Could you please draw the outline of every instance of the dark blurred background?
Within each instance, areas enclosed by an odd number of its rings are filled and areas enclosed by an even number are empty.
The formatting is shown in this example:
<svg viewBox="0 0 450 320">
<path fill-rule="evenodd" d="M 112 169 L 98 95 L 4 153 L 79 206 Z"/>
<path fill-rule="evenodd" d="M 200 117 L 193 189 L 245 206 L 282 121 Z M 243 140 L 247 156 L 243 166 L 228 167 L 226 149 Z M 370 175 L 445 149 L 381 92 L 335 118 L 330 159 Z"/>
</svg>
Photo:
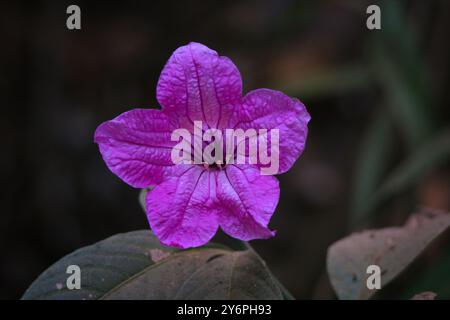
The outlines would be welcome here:
<svg viewBox="0 0 450 320">
<path fill-rule="evenodd" d="M 2 101 L 1 134 L 0 299 L 18 299 L 31 282 L 52 263 L 74 250 L 117 233 L 148 228 L 147 220 L 138 202 L 139 191 L 127 186 L 107 169 L 92 139 L 96 125 L 134 107 L 157 107 L 155 88 L 161 70 L 174 49 L 191 41 L 201 42 L 232 59 L 240 70 L 244 81 L 244 91 L 264 87 L 280 90 L 303 101 L 312 117 L 306 151 L 290 172 L 281 176 L 281 198 L 270 227 L 279 231 L 274 239 L 251 242 L 273 272 L 296 298 L 335 298 L 325 271 L 326 250 L 330 244 L 356 230 L 402 224 L 413 211 L 422 206 L 450 210 L 450 164 L 449 60 L 450 2 L 443 0 L 388 1 L 336 0 L 312 1 L 275 0 L 233 1 L 3 1 L 0 14 L 1 60 L 0 86 Z M 380 296 L 388 298 L 406 298 L 425 290 L 436 291 L 439 298 L 450 298 L 450 237 L 443 236 Z M 66 7 L 74 3 L 81 7 L 82 30 L 72 31 L 66 29 Z M 369 31 L 366 26 L 368 4 L 378 4 L 381 8 L 381 30 Z"/>
</svg>

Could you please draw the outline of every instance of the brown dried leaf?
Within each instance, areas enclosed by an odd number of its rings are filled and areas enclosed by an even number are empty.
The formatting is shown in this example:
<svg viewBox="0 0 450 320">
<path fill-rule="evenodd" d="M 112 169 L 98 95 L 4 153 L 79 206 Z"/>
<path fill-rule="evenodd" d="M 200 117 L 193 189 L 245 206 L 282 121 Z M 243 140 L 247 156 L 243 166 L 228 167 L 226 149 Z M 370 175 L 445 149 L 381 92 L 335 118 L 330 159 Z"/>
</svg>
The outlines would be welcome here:
<svg viewBox="0 0 450 320">
<path fill-rule="evenodd" d="M 328 250 L 327 263 L 328 273 L 332 284 L 337 294 L 340 299 L 368 299 L 375 293 L 376 289 L 368 289 L 366 282 L 369 274 L 365 273 L 369 265 L 378 265 L 381 270 L 381 289 L 399 274 L 435 239 L 450 226 L 450 214 L 440 211 L 428 209 L 423 209 L 419 213 L 412 215 L 403 227 L 393 227 L 375 230 L 369 230 L 351 235 L 334 243 Z"/>
<path fill-rule="evenodd" d="M 423 292 L 418 294 L 417 294 L 412 297 L 411 300 L 435 300 L 437 294 L 433 292 Z"/>
</svg>

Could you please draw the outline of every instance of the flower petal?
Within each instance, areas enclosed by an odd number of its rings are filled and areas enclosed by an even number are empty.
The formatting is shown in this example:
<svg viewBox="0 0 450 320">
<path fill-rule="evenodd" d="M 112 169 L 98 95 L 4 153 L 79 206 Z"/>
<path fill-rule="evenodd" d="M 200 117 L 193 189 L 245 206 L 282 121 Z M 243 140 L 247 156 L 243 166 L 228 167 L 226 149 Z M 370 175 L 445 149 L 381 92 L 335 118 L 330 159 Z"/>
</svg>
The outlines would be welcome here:
<svg viewBox="0 0 450 320">
<path fill-rule="evenodd" d="M 159 110 L 145 109 L 135 109 L 124 113 L 112 120 L 103 123 L 96 129 L 94 141 L 98 144 L 103 158 L 109 169 L 120 178 L 131 186 L 138 188 L 144 188 L 162 182 L 165 177 L 173 170 L 173 163 L 171 157 L 171 151 L 176 142 L 172 142 L 170 138 L 172 131 L 175 127 L 170 121 L 168 117 Z"/>
<path fill-rule="evenodd" d="M 279 184 L 277 179 L 272 176 L 265 176 L 260 174 L 259 169 L 255 166 L 246 166 L 228 165 L 224 170 L 218 172 L 217 179 L 217 198 L 220 202 L 219 219 L 219 223 L 224 232 L 236 238 L 246 241 L 254 239 L 262 239 L 271 237 L 276 233 L 266 228 L 279 200 Z"/>
<path fill-rule="evenodd" d="M 304 105 L 297 99 L 293 99 L 278 91 L 267 89 L 258 89 L 248 93 L 245 97 L 242 108 L 236 110 L 233 116 L 235 128 L 240 128 L 244 130 L 251 129 L 279 129 L 279 168 L 278 173 L 283 173 L 289 170 L 304 150 L 308 131 L 307 125 L 310 119 L 310 117 Z M 264 136 L 259 136 L 259 139 L 264 139 L 264 143 L 269 140 L 268 149 L 270 152 L 270 137 Z"/>
<path fill-rule="evenodd" d="M 242 82 L 240 74 L 235 65 L 227 57 L 221 57 L 214 51 L 199 43 L 191 43 L 177 49 L 170 58 L 161 73 L 157 87 L 157 99 L 163 108 L 164 112 L 177 114 L 182 124 L 186 118 L 189 122 L 202 121 L 209 127 L 221 128 L 228 121 L 227 117 L 236 104 L 240 104 L 242 99 Z"/>
<path fill-rule="evenodd" d="M 215 211 L 210 195 L 211 174 L 199 166 L 185 166 L 189 168 L 184 173 L 169 179 L 157 186 L 147 194 L 146 203 L 148 220 L 153 231 L 160 241 L 165 245 L 182 248 L 186 248 L 200 246 L 206 243 L 213 237 L 217 230 L 218 226 L 216 209 Z"/>
</svg>

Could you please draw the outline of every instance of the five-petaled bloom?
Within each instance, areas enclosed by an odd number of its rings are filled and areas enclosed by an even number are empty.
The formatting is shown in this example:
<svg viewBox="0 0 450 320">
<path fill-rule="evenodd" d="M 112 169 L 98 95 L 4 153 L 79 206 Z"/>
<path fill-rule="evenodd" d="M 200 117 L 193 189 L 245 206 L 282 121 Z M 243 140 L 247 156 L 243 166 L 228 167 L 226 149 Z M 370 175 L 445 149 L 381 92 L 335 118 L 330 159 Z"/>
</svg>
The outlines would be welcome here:
<svg viewBox="0 0 450 320">
<path fill-rule="evenodd" d="M 155 187 L 146 195 L 146 210 L 149 223 L 154 233 L 163 244 L 181 248 L 195 247 L 207 243 L 215 234 L 219 226 L 230 236 L 243 240 L 262 239 L 275 235 L 267 226 L 279 200 L 279 182 L 273 175 L 261 175 L 258 164 L 234 164 L 224 163 L 220 165 L 174 164 L 171 158 L 171 150 L 177 142 L 171 139 L 172 131 L 183 127 L 194 133 L 194 122 L 202 121 L 204 129 L 279 129 L 279 174 L 288 171 L 303 151 L 307 135 L 307 127 L 310 117 L 305 107 L 299 100 L 291 98 L 278 91 L 266 89 L 257 89 L 242 96 L 242 80 L 237 68 L 228 57 L 221 57 L 214 51 L 199 43 L 191 43 L 177 49 L 164 67 L 157 85 L 157 98 L 163 110 L 147 109 L 134 109 L 100 125 L 95 132 L 95 140 L 106 163 L 110 170 L 128 184 L 136 188 Z"/>
</svg>

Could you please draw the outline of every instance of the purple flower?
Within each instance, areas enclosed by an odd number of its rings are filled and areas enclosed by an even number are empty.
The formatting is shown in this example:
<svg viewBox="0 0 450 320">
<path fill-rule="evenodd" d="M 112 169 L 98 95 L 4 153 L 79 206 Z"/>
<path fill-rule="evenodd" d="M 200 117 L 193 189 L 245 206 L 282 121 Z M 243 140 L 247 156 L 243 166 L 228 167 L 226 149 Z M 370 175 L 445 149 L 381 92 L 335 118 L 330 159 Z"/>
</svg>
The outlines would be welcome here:
<svg viewBox="0 0 450 320">
<path fill-rule="evenodd" d="M 143 109 L 134 109 L 100 125 L 95 132 L 95 139 L 104 160 L 111 171 L 134 188 L 155 187 L 147 193 L 146 204 L 148 221 L 154 233 L 163 244 L 183 248 L 200 246 L 208 242 L 215 234 L 219 226 L 230 236 L 243 240 L 262 239 L 275 235 L 267 226 L 279 200 L 279 182 L 273 175 L 260 175 L 260 164 L 226 164 L 220 165 L 174 164 L 171 157 L 172 148 L 178 143 L 171 140 L 171 134 L 176 129 L 185 128 L 193 132 L 195 121 L 202 121 L 203 128 L 232 129 L 279 129 L 279 174 L 288 171 L 304 149 L 307 135 L 307 125 L 310 117 L 305 107 L 299 100 L 291 98 L 278 91 L 263 89 L 254 90 L 242 97 L 242 80 L 237 68 L 228 57 L 221 57 L 214 51 L 199 43 L 191 43 L 176 50 L 163 69 L 157 87 L 157 98 L 163 110 Z"/>
</svg>

